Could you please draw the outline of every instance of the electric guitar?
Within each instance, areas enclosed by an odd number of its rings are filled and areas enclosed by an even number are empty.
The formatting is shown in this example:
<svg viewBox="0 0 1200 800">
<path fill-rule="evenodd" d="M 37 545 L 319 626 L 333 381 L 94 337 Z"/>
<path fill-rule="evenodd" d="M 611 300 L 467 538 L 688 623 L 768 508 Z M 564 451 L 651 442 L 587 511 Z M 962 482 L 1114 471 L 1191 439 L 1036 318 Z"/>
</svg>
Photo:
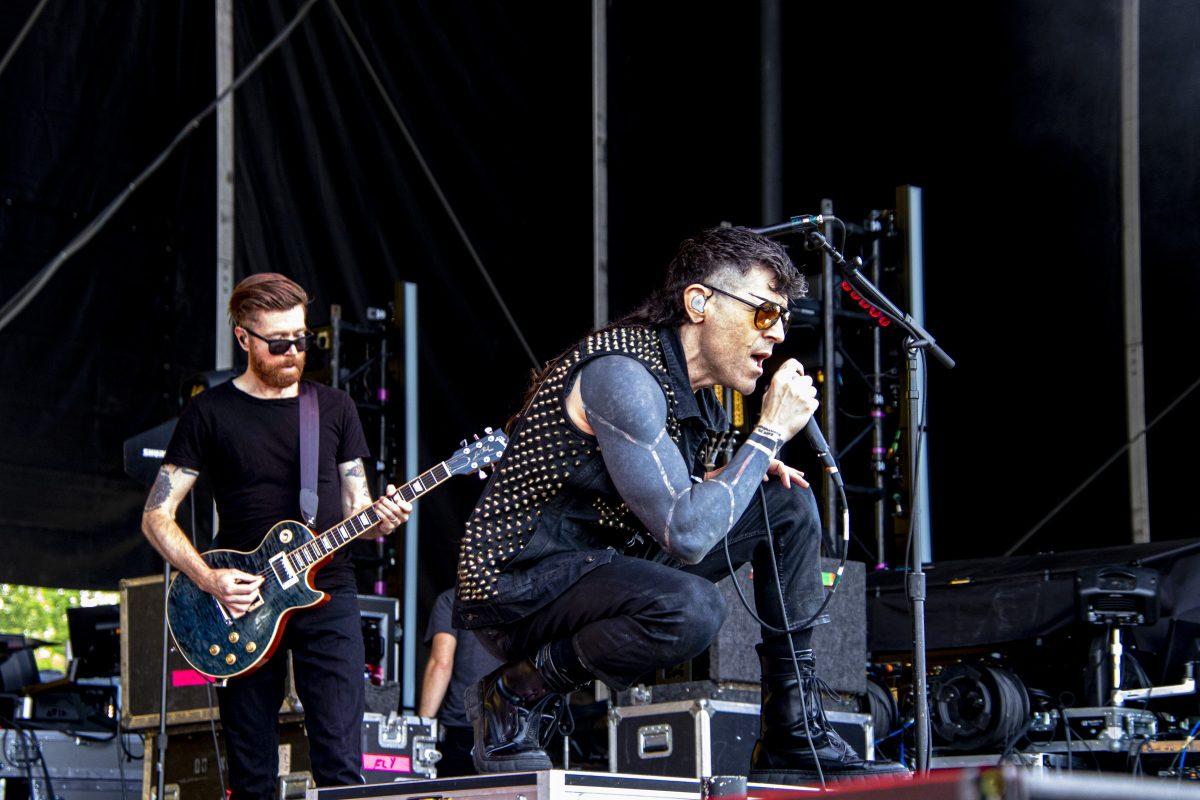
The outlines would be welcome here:
<svg viewBox="0 0 1200 800">
<path fill-rule="evenodd" d="M 184 574 L 176 572 L 170 584 L 167 613 L 172 639 L 188 663 L 199 672 L 219 681 L 248 673 L 264 664 L 278 646 L 289 614 L 297 610 L 326 602 L 329 596 L 312 585 L 316 573 L 337 551 L 373 528 L 381 519 L 372 505 L 317 536 L 301 522 L 286 520 L 275 524 L 252 553 L 218 548 L 201 554 L 209 567 L 234 569 L 264 577 L 257 597 L 247 613 L 237 615 Z M 484 437 L 463 446 L 447 459 L 398 488 L 397 494 L 410 503 L 454 475 L 471 474 L 493 465 L 501 458 L 508 442 L 504 433 L 487 428 Z"/>
</svg>

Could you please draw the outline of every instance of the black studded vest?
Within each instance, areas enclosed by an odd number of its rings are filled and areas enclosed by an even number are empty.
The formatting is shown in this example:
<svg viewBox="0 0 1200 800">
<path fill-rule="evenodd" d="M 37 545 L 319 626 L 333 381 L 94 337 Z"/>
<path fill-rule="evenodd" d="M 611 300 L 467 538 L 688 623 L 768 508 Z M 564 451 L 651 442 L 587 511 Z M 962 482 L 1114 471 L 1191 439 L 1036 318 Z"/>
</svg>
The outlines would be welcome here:
<svg viewBox="0 0 1200 800">
<path fill-rule="evenodd" d="M 466 525 L 460 548 L 456 616 L 461 627 L 474 628 L 502 624 L 538 609 L 586 571 L 610 560 L 613 554 L 652 540 L 622 501 L 608 475 L 594 437 L 583 434 L 568 420 L 564 402 L 580 367 L 595 356 L 615 354 L 638 359 L 659 382 L 667 400 L 667 431 L 690 466 L 697 464 L 710 430 L 724 428 L 724 419 L 714 397 L 706 398 L 701 412 L 691 394 L 676 332 L 628 326 L 596 332 L 552 362 L 510 432 L 510 445 Z M 678 412 L 685 404 L 688 417 L 682 426 Z"/>
</svg>

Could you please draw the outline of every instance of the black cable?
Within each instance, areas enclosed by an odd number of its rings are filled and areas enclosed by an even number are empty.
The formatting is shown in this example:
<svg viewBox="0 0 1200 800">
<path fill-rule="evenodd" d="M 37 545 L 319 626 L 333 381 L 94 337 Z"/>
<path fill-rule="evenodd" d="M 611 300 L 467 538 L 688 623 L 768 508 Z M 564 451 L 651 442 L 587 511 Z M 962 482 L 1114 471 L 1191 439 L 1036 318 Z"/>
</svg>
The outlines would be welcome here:
<svg viewBox="0 0 1200 800">
<path fill-rule="evenodd" d="M 822 767 L 813 741 L 804 684 L 793 639 L 793 632 L 787 618 L 786 604 L 782 588 L 782 583 L 775 554 L 773 534 L 771 529 L 764 491 L 760 486 L 758 490 L 763 509 L 765 532 L 780 610 L 783 629 L 786 634 L 789 653 L 797 683 L 797 693 L 800 699 L 805 734 L 822 789 L 827 787 Z M 825 608 L 832 596 L 832 590 L 819 610 L 809 621 L 815 620 Z M 820 697 L 814 697 L 814 703 L 820 703 Z M 816 685 L 814 695 L 821 690 Z"/>
<path fill-rule="evenodd" d="M 805 623 L 792 627 L 788 621 L 782 583 L 774 550 L 774 542 L 764 490 L 759 486 L 758 492 L 762 509 L 766 538 L 779 601 L 783 627 L 779 628 L 764 621 L 750 605 L 738 581 L 729 549 L 729 534 L 723 538 L 723 548 L 733 585 L 744 608 L 764 629 L 787 636 L 789 650 L 797 682 L 797 689 L 801 702 L 805 733 L 822 788 L 827 788 L 825 778 L 812 738 L 803 683 L 792 635 L 807 628 L 824 613 L 840 584 L 848 554 L 849 529 L 848 522 L 848 505 L 843 487 L 835 483 L 843 511 L 843 524 L 842 551 L 834 582 L 818 610 Z"/>
<path fill-rule="evenodd" d="M 1200 379 L 1197 379 L 1172 401 L 1157 415 L 1105 461 L 1059 503 L 1011 546 L 1004 552 L 1003 556 L 1011 556 L 1096 479 L 1112 464 L 1188 396 L 1200 386 Z"/>
<path fill-rule="evenodd" d="M 214 752 L 217 763 L 219 780 L 221 787 L 221 797 L 226 798 L 229 796 L 226 789 L 225 772 L 226 767 L 225 760 L 222 758 L 216 729 L 212 684 L 206 680 L 205 684 L 209 713 L 210 729 L 214 747 Z"/>
<path fill-rule="evenodd" d="M 848 555 L 848 537 L 846 532 L 850 529 L 845 525 L 842 539 L 843 543 L 841 555 L 834 582 L 818 610 L 805 622 L 794 627 L 789 627 L 785 620 L 783 628 L 779 628 L 766 622 L 750 607 L 749 603 L 736 579 L 736 573 L 729 550 L 728 532 L 723 540 L 728 570 L 741 603 L 756 622 L 765 629 L 778 634 L 790 634 L 798 632 L 812 625 L 825 611 L 832 599 L 834 594 L 841 584 L 841 578 Z M 772 537 L 764 491 L 760 486 L 758 490 L 762 506 L 767 538 L 769 543 Z M 837 486 L 843 511 L 843 519 L 847 519 L 848 507 L 844 489 Z M 779 577 L 776 571 L 776 580 L 778 584 Z"/>
<path fill-rule="evenodd" d="M 185 124 L 168 146 L 146 167 L 79 233 L 42 269 L 0 307 L 0 330 L 4 329 L 38 294 L 69 258 L 85 246 L 102 229 L 140 185 L 162 166 L 178 145 L 195 131 L 203 120 L 213 113 L 224 99 L 231 94 L 260 67 L 264 60 L 282 44 L 318 0 L 305 0 L 295 16 L 234 80 L 217 94 L 215 98 L 207 107 Z"/>
<path fill-rule="evenodd" d="M 472 260 L 476 266 L 529 359 L 535 371 L 542 367 L 524 336 L 472 242 L 410 131 L 396 108 L 359 42 L 342 13 L 336 0 L 329 0 L 333 11 L 398 127 L 410 148 L 419 166 Z"/>
<path fill-rule="evenodd" d="M 47 4 L 48 0 L 41 0 L 31 13 L 0 62 L 0 73 L 2 75 L 15 53 L 42 12 Z"/>
<path fill-rule="evenodd" d="M 209 716 L 210 729 L 214 747 L 214 752 L 217 764 L 219 781 L 221 786 L 221 798 L 228 797 L 225 778 L 225 766 L 221 755 L 216 728 L 216 713 L 211 682 L 206 677 L 205 685 Z M 195 508 L 195 492 L 189 492 L 189 507 L 191 536 L 193 548 L 196 548 L 196 534 L 197 530 Z M 165 707 L 161 713 L 166 713 Z"/>
</svg>

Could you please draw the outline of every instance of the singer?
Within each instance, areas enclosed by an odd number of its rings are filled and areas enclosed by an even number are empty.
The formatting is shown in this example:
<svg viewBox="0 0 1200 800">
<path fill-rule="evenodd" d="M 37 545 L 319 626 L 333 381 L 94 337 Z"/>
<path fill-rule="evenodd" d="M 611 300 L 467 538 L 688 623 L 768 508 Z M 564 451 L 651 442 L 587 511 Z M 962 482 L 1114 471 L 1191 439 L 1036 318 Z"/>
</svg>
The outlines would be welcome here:
<svg viewBox="0 0 1200 800">
<path fill-rule="evenodd" d="M 768 357 L 787 333 L 789 301 L 804 294 L 805 280 L 779 245 L 744 228 L 711 229 L 685 241 L 669 265 L 665 284 L 633 313 L 590 336 L 545 366 L 534 379 L 522 409 L 509 424 L 511 445 L 468 522 L 461 546 L 455 612 L 458 627 L 472 630 L 505 663 L 468 692 L 467 709 L 474 726 L 474 761 L 480 772 L 550 769 L 545 746 L 566 693 L 597 678 L 619 691 L 648 671 L 677 664 L 704 651 L 728 613 L 715 582 L 729 574 L 721 540 L 727 536 L 734 566 L 753 563 L 758 614 L 770 625 L 781 629 L 780 587 L 792 626 L 810 619 L 823 601 L 819 557 L 820 525 L 816 503 L 802 474 L 776 459 L 780 446 L 804 428 L 818 406 L 813 382 L 794 359 L 779 366 L 765 394 L 760 422 L 723 470 L 704 473 L 705 449 L 728 422 L 711 387 L 718 384 L 752 394 Z M 823 711 L 808 627 L 788 637 L 764 627 L 759 652 L 763 673 L 761 730 L 749 768 L 751 779 L 777 782 L 812 779 L 815 755 L 827 777 L 896 771 L 897 766 L 864 761 L 831 729 Z M 776 546 L 777 571 L 766 544 L 762 485 Z"/>
</svg>

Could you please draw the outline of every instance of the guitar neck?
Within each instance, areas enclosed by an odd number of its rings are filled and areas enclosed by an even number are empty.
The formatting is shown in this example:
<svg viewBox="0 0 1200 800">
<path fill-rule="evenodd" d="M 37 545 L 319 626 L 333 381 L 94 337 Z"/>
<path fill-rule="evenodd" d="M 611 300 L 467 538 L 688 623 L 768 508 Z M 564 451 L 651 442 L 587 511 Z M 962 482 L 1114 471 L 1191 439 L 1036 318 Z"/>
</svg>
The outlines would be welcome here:
<svg viewBox="0 0 1200 800">
<path fill-rule="evenodd" d="M 337 551 L 368 531 L 380 522 L 381 519 L 373 504 L 362 511 L 350 517 L 287 553 L 287 557 L 296 573 L 303 571 Z M 451 477 L 452 473 L 446 462 L 442 462 L 397 488 L 396 494 L 410 503 Z"/>
</svg>

